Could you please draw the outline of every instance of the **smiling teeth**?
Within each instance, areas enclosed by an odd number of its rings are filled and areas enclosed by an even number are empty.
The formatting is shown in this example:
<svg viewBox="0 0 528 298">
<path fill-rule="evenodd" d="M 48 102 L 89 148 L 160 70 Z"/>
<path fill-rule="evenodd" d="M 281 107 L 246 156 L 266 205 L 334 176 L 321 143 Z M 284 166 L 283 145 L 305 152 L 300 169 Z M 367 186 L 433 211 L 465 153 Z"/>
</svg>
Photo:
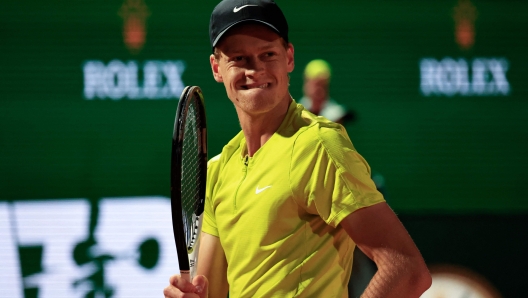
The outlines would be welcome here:
<svg viewBox="0 0 528 298">
<path fill-rule="evenodd" d="M 264 89 L 268 87 L 269 87 L 270 84 L 268 83 L 267 83 L 260 85 L 251 87 L 247 85 L 243 86 L 242 87 L 247 90 L 252 89 Z"/>
</svg>

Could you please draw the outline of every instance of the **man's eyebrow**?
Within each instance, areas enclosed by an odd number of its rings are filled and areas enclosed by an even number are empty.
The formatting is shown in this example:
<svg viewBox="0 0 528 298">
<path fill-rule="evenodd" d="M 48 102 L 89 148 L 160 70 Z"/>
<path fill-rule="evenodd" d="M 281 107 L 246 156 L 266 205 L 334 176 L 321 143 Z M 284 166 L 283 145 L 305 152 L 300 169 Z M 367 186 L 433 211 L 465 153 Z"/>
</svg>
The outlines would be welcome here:
<svg viewBox="0 0 528 298">
<path fill-rule="evenodd" d="M 242 52 L 239 48 L 233 47 L 228 47 L 223 51 L 221 51 L 228 55 L 230 55 Z"/>
<path fill-rule="evenodd" d="M 273 49 L 278 48 L 281 46 L 279 45 L 273 44 L 270 44 L 263 46 L 259 48 L 260 51 L 264 51 Z"/>
</svg>

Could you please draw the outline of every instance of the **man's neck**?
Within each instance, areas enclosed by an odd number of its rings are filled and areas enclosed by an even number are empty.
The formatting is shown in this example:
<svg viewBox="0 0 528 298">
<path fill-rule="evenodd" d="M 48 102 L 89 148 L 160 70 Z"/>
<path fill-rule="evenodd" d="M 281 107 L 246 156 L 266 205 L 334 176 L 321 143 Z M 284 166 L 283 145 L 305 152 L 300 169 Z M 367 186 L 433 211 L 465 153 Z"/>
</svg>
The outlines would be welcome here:
<svg viewBox="0 0 528 298">
<path fill-rule="evenodd" d="M 250 115 L 242 112 L 237 109 L 237 111 L 241 127 L 245 137 L 247 149 L 247 154 L 252 157 L 273 135 L 277 131 L 285 117 L 289 108 L 291 101 L 291 97 L 290 100 L 278 106 L 277 109 L 266 113 L 255 115 Z"/>
</svg>

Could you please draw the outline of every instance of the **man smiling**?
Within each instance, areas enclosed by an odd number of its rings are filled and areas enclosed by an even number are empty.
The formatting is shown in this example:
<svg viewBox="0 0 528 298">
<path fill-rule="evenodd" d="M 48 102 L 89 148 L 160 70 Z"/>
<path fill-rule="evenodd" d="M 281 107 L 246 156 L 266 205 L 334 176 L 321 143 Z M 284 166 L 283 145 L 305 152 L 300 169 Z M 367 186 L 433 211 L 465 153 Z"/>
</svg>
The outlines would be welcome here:
<svg viewBox="0 0 528 298">
<path fill-rule="evenodd" d="M 242 130 L 225 146 L 220 154 L 209 161 L 205 210 L 198 265 L 198 274 L 190 284 L 176 275 L 170 277 L 170 285 L 164 289 L 164 297 L 226 297 L 229 292 L 229 297 L 348 297 L 347 286 L 351 271 L 353 250 L 358 247 L 378 265 L 378 271 L 364 293 L 363 297 L 418 297 L 430 286 L 431 278 L 423 259 L 404 227 L 379 193 L 370 177 L 370 167 L 354 148 L 343 126 L 312 114 L 294 101 L 289 92 L 289 74 L 294 68 L 294 49 L 288 38 L 288 26 L 284 15 L 273 0 L 224 0 L 216 6 L 211 16 L 210 35 L 213 54 L 209 57 L 214 79 L 224 84 L 227 95 L 235 107 Z"/>
</svg>

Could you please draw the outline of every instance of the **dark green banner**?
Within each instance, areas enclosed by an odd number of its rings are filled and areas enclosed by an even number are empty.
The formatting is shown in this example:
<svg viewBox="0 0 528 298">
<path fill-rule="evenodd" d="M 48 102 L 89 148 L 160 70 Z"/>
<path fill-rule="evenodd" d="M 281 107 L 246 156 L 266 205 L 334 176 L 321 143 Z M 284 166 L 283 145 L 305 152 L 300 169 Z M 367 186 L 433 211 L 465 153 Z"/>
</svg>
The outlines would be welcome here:
<svg viewBox="0 0 528 298">
<path fill-rule="evenodd" d="M 279 1 L 288 19 L 296 57 L 296 68 L 291 76 L 291 94 L 298 100 L 302 95 L 302 70 L 307 61 L 316 58 L 326 59 L 333 67 L 331 96 L 355 113 L 356 119 L 345 124 L 358 151 L 367 158 L 374 172 L 384 179 L 388 200 L 395 209 L 403 211 L 491 211 L 504 212 L 528 210 L 528 202 L 523 195 L 528 179 L 523 170 L 528 166 L 528 78 L 527 3 L 522 1 L 297 1 Z M 2 113 L 0 128 L 1 199 L 17 199 L 158 195 L 168 196 L 170 139 L 177 100 L 184 85 L 200 85 L 206 98 L 211 156 L 219 153 L 222 147 L 239 129 L 235 113 L 221 86 L 213 81 L 209 64 L 208 19 L 216 1 L 135 1 L 129 0 L 65 2 L 64 1 L 2 1 L 0 5 L 0 109 Z"/>
</svg>

